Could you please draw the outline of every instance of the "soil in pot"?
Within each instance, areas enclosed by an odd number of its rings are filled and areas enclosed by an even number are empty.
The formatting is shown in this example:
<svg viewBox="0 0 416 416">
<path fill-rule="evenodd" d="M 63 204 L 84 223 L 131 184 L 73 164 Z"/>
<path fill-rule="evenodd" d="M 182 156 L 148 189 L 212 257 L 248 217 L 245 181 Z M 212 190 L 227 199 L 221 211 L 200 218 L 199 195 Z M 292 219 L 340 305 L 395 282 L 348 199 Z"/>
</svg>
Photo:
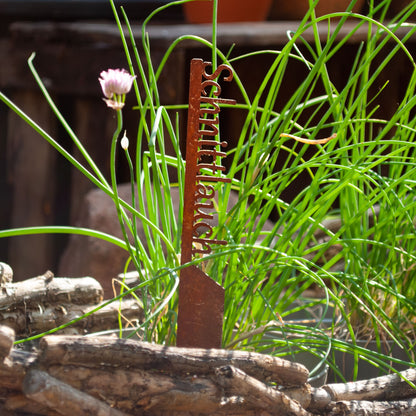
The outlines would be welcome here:
<svg viewBox="0 0 416 416">
<path fill-rule="evenodd" d="M 258 0 L 254 1 L 250 0 L 218 0 L 217 20 L 219 23 L 234 22 L 262 21 L 267 19 L 271 5 L 273 0 Z M 194 23 L 198 24 L 203 23 L 212 23 L 213 5 L 212 1 L 199 1 L 197 0 L 189 2 L 183 4 L 184 12 L 186 20 L 190 23 Z"/>
<path fill-rule="evenodd" d="M 269 16 L 270 20 L 299 20 L 303 18 L 309 9 L 309 0 L 273 0 Z M 330 13 L 345 11 L 350 3 L 351 0 L 320 0 L 315 8 L 316 15 L 319 16 Z M 365 0 L 358 0 L 354 6 L 353 11 L 358 13 L 362 10 Z"/>
</svg>

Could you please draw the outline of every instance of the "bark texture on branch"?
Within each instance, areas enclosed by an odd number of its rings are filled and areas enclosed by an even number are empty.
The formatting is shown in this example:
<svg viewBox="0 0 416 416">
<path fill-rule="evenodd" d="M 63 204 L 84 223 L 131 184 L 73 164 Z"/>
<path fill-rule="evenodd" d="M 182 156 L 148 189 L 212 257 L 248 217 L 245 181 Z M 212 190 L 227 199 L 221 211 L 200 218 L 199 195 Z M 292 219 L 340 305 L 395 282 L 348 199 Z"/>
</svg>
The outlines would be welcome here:
<svg viewBox="0 0 416 416">
<path fill-rule="evenodd" d="M 103 291 L 99 283 L 94 279 L 89 277 L 79 278 L 54 278 L 50 272 L 41 276 L 21 282 L 4 284 L 0 291 L 0 326 L 13 328 L 18 338 L 23 338 L 51 330 L 81 317 L 86 314 L 90 315 L 74 323 L 69 327 L 61 330 L 62 333 L 83 334 L 118 328 L 120 312 L 124 319 L 135 324 L 143 319 L 142 307 L 137 300 L 127 298 L 108 304 L 102 302 Z M 2 335 L 0 333 L 0 360 L 2 352 L 8 346 L 1 344 Z M 5 343 L 9 342 L 2 337 Z"/>
<path fill-rule="evenodd" d="M 416 416 L 416 399 L 408 399 L 410 400 L 394 401 L 343 401 L 337 402 L 327 414 L 327 416 L 378 416 L 382 415 L 395 416 Z"/>
<path fill-rule="evenodd" d="M 340 385 L 330 385 L 315 389 L 306 383 L 288 386 L 270 384 L 267 380 L 273 380 L 275 365 L 281 370 L 281 362 L 272 357 L 239 351 L 207 350 L 169 347 L 109 337 L 56 336 L 45 337 L 40 345 L 40 350 L 30 353 L 13 349 L 0 365 L 0 408 L 15 416 L 102 415 L 171 416 L 308 416 L 315 414 L 332 416 L 345 415 L 401 415 L 416 416 L 416 398 L 402 399 L 407 395 L 416 396 L 403 379 L 414 380 L 415 370 L 407 370 L 395 376 L 385 376 L 363 382 Z M 353 397 L 358 394 L 362 397 L 390 397 L 389 401 L 383 400 L 339 400 L 343 397 Z M 0 329 L 0 341 L 8 339 L 10 334 Z M 243 371 L 243 367 L 264 378 L 260 379 Z M 216 366 L 227 360 L 226 366 Z"/>
<path fill-rule="evenodd" d="M 322 388 L 313 388 L 311 394 L 311 400 L 308 409 L 309 410 L 314 413 L 318 413 L 322 412 L 330 406 L 332 402 L 331 398 L 328 392 Z"/>
<path fill-rule="evenodd" d="M 0 415 L 3 416 L 3 412 L 7 415 L 9 414 L 15 416 L 26 416 L 30 415 L 43 416 L 62 416 L 61 414 L 54 410 L 44 405 L 40 404 L 29 398 L 22 393 L 10 393 L 6 395 L 3 406 L 0 406 Z"/>
<path fill-rule="evenodd" d="M 242 389 L 225 388 L 224 383 L 220 383 L 218 378 L 204 375 L 164 374 L 157 371 L 147 371 L 138 369 L 116 368 L 103 366 L 94 368 L 88 367 L 53 365 L 47 368 L 48 374 L 80 390 L 92 395 L 98 395 L 104 397 L 111 402 L 117 403 L 121 410 L 137 415 L 146 412 L 152 415 L 154 411 L 181 412 L 192 410 L 193 413 L 208 415 L 217 414 L 246 414 L 263 408 L 264 402 L 258 391 L 267 392 L 272 396 L 274 390 L 278 394 L 285 394 L 289 400 L 299 400 L 302 406 L 310 400 L 310 386 L 306 385 L 295 389 L 289 389 L 282 393 L 251 377 L 247 376 Z M 269 408 L 270 414 L 280 414 L 280 408 Z M 262 402 L 261 406 L 249 397 L 259 396 L 257 400 Z M 125 392 L 129 392 L 127 401 Z M 300 396 L 302 391 L 305 397 Z M 255 384 L 250 385 L 249 381 Z"/>
<path fill-rule="evenodd" d="M 43 275 L 20 282 L 4 284 L 0 294 L 0 310 L 6 309 L 11 310 L 19 308 L 23 305 L 30 308 L 39 304 L 43 304 L 47 303 L 52 304 L 66 303 L 79 304 L 96 304 L 103 300 L 103 291 L 101 286 L 96 280 L 91 277 L 69 278 L 60 277 L 55 279 L 51 272 L 47 272 Z"/>
<path fill-rule="evenodd" d="M 20 309 L 12 311 L 0 312 L 0 324 L 7 324 L 13 327 L 19 338 L 23 338 L 32 335 L 48 331 L 77 319 L 86 314 L 91 314 L 61 330 L 60 333 L 65 333 L 83 335 L 89 333 L 93 333 L 117 328 L 119 324 L 118 320 L 120 312 L 123 318 L 136 324 L 142 320 L 143 314 L 142 308 L 136 300 L 132 299 L 124 299 L 120 302 L 114 302 L 107 305 L 104 303 L 92 305 L 55 304 L 51 305 L 40 305 L 35 309 Z M 93 313 L 91 313 L 102 305 L 106 305 L 104 306 Z"/>
<path fill-rule="evenodd" d="M 21 390 L 24 377 L 28 368 L 36 361 L 37 357 L 35 354 L 24 351 L 12 350 L 10 355 L 4 359 L 4 361 L 0 363 L 0 389 L 17 390 Z"/>
<path fill-rule="evenodd" d="M 0 326 L 0 361 L 3 361 L 5 357 L 6 357 L 10 354 L 15 338 L 15 331 L 11 328 L 4 326 Z"/>
<path fill-rule="evenodd" d="M 77 415 L 140 416 L 276 416 L 400 415 L 416 416 L 416 391 L 410 386 L 416 384 L 416 369 L 409 369 L 401 373 L 353 383 L 327 385 L 320 388 L 312 388 L 307 382 L 309 371 L 302 365 L 268 355 L 242 351 L 169 347 L 110 336 L 55 335 L 44 337 L 34 351 L 30 352 L 13 348 L 16 333 L 13 329 L 0 326 L 0 416 L 73 416 Z M 43 331 L 72 320 L 102 306 L 94 280 L 54 278 L 50 273 L 14 287 L 6 282 L 0 289 L 0 297 L 9 299 L 11 305 L 2 307 L 0 298 L 0 318 L 10 322 L 23 333 Z M 141 320 L 141 307 L 130 298 L 119 302 L 115 302 L 104 307 L 71 326 L 69 330 L 83 333 L 117 328 L 119 310 L 129 320 Z M 30 292 L 33 288 L 33 299 Z"/>
<path fill-rule="evenodd" d="M 280 391 L 268 386 L 256 379 L 249 376 L 239 369 L 229 365 L 217 369 L 216 374 L 217 380 L 222 387 L 227 391 L 236 395 L 240 395 L 244 397 L 246 401 L 256 408 L 268 411 L 272 414 L 283 416 L 307 416 L 312 415 L 302 407 L 299 402 L 293 400 Z"/>
<path fill-rule="evenodd" d="M 58 380 L 46 373 L 38 370 L 32 370 L 28 372 L 23 385 L 23 391 L 26 396 L 38 403 L 54 410 L 58 413 L 64 416 L 84 415 L 107 416 L 128 416 L 123 412 L 113 408 L 104 402 L 97 399 L 74 388 L 69 385 Z"/>
<path fill-rule="evenodd" d="M 403 398 L 416 397 L 416 390 L 410 385 L 408 381 L 416 384 L 416 369 L 412 368 L 399 373 L 383 376 L 367 380 L 363 380 L 354 382 L 330 384 L 323 387 L 330 394 L 332 401 L 359 400 L 397 400 Z"/>
<path fill-rule="evenodd" d="M 121 367 L 134 367 L 146 370 L 157 370 L 169 373 L 212 374 L 215 368 L 227 365 L 232 365 L 239 368 L 248 374 L 261 380 L 272 381 L 280 385 L 300 385 L 307 382 L 309 372 L 303 365 L 264 354 L 241 351 L 214 349 L 209 350 L 194 348 L 184 348 L 168 347 L 130 340 L 107 337 L 101 337 L 97 342 L 97 339 L 72 336 L 47 336 L 40 341 L 40 363 L 46 367 L 53 364 L 93 366 L 98 365 L 97 357 L 107 365 Z"/>
<path fill-rule="evenodd" d="M 69 384 L 75 388 L 97 397 L 97 393 L 111 402 L 117 403 L 119 408 L 125 412 L 137 415 L 145 411 L 154 410 L 185 411 L 191 408 L 196 412 L 203 414 L 210 414 L 220 410 L 221 391 L 209 377 L 197 377 L 192 375 L 180 376 L 163 374 L 157 371 L 147 371 L 135 368 L 116 368 L 103 365 L 95 367 L 53 365 L 47 369 L 48 374 Z"/>
</svg>

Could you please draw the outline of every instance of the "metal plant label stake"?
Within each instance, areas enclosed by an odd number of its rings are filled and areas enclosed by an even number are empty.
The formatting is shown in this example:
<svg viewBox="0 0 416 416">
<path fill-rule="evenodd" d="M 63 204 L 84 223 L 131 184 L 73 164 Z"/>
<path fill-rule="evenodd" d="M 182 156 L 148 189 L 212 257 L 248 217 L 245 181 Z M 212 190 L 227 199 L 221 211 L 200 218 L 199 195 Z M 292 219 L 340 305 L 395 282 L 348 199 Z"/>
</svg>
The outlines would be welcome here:
<svg viewBox="0 0 416 416">
<path fill-rule="evenodd" d="M 224 81 L 231 81 L 233 77 L 232 69 L 226 65 L 221 65 L 211 74 L 207 74 L 206 69 L 213 64 L 199 59 L 191 60 L 186 152 L 186 162 L 181 255 L 181 263 L 185 264 L 191 261 L 194 254 L 198 253 L 207 254 L 211 253 L 211 244 L 226 244 L 227 241 L 212 239 L 212 227 L 209 222 L 214 216 L 204 210 L 214 208 L 213 200 L 216 191 L 210 182 L 230 182 L 230 179 L 217 175 L 226 169 L 217 162 L 227 154 L 220 149 L 227 147 L 227 142 L 217 140 L 219 119 L 215 116 L 220 112 L 219 103 L 235 104 L 235 100 L 218 98 L 222 90 L 216 80 L 223 70 L 229 74 L 224 77 Z M 182 269 L 180 274 L 178 312 L 177 347 L 221 348 L 224 302 L 224 289 L 196 266 L 192 265 Z"/>
</svg>

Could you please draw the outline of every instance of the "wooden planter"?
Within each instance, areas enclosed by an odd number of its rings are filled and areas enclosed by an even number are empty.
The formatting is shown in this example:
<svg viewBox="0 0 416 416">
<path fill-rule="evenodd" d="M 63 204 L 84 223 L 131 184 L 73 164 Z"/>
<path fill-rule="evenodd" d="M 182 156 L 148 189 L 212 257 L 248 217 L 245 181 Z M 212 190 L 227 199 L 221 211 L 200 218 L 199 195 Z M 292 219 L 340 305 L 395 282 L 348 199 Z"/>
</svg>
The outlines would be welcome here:
<svg viewBox="0 0 416 416">
<path fill-rule="evenodd" d="M 309 0 L 273 0 L 270 12 L 270 19 L 275 20 L 298 20 L 302 19 L 309 9 Z M 343 11 L 346 10 L 351 0 L 320 0 L 315 9 L 317 16 L 321 16 L 325 14 Z M 364 0 L 358 0 L 353 9 L 354 12 L 360 12 L 364 4 Z"/>
<path fill-rule="evenodd" d="M 272 2 L 272 0 L 258 0 L 254 1 L 250 0 L 220 0 L 218 4 L 217 21 L 221 23 L 228 22 L 262 21 L 267 19 Z M 205 1 L 194 1 L 183 4 L 186 19 L 190 23 L 212 23 L 213 5 L 212 1 Z"/>
</svg>

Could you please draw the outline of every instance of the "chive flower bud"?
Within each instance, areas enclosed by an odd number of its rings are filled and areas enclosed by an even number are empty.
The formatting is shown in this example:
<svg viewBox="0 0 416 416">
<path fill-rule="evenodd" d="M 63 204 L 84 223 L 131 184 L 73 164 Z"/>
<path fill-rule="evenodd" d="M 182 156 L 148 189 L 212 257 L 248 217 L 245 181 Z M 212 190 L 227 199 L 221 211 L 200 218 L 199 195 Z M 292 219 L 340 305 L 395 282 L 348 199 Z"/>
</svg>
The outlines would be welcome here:
<svg viewBox="0 0 416 416">
<path fill-rule="evenodd" d="M 127 150 L 129 145 L 129 140 L 126 135 L 126 131 L 125 131 L 120 143 L 122 148 L 125 150 Z"/>
<path fill-rule="evenodd" d="M 112 108 L 117 111 L 122 109 L 124 105 L 125 100 L 125 96 L 130 90 L 132 86 L 135 76 L 130 75 L 126 70 L 122 69 L 110 69 L 107 71 L 101 71 L 99 80 L 104 96 L 107 98 L 103 98 L 106 103 L 108 107 Z"/>
</svg>

